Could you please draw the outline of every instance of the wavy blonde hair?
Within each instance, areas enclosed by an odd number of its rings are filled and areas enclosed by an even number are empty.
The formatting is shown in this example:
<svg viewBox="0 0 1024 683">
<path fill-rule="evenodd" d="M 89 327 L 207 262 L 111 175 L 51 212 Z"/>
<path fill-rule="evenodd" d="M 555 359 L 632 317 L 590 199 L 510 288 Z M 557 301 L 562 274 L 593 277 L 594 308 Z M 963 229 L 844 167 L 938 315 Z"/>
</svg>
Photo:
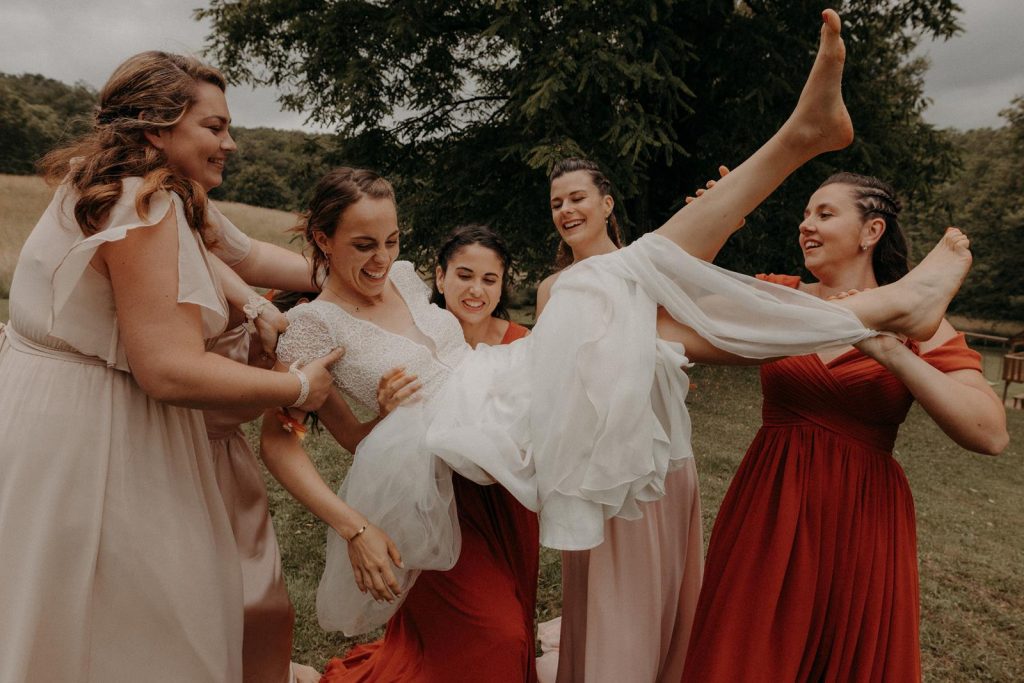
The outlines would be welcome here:
<svg viewBox="0 0 1024 683">
<path fill-rule="evenodd" d="M 136 210 L 144 217 L 148 214 L 149 202 L 155 191 L 166 190 L 178 194 L 184 203 L 186 220 L 193 229 L 202 233 L 206 225 L 207 196 L 205 190 L 193 180 L 179 176 L 167 166 L 166 155 L 148 142 L 144 133 L 173 127 L 181 120 L 194 100 L 197 85 L 201 82 L 212 83 L 224 92 L 227 81 L 219 71 L 192 57 L 157 51 L 147 51 L 129 58 L 116 69 L 101 91 L 92 130 L 66 146 L 53 150 L 39 162 L 39 170 L 48 181 L 55 183 L 67 180 L 80 194 L 74 208 L 74 215 L 83 233 L 88 236 L 98 231 L 122 192 L 122 179 L 130 177 L 142 177 L 145 184 L 136 199 Z"/>
</svg>

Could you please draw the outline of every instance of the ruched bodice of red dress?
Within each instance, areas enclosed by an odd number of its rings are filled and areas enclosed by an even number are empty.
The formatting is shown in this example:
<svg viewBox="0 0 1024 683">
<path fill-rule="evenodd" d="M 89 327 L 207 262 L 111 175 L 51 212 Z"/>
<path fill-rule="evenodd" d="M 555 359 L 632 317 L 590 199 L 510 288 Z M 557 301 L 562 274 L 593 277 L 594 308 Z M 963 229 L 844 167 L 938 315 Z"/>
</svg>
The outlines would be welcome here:
<svg viewBox="0 0 1024 683">
<path fill-rule="evenodd" d="M 913 500 L 903 470 L 891 454 L 897 432 L 914 399 L 897 378 L 859 351 L 851 350 L 825 364 L 817 355 L 790 358 L 762 366 L 763 424 L 749 448 L 724 499 L 713 529 L 683 681 L 914 681 L 920 679 L 918 574 Z M 980 358 L 959 335 L 921 357 L 943 372 L 980 368 Z"/>
</svg>

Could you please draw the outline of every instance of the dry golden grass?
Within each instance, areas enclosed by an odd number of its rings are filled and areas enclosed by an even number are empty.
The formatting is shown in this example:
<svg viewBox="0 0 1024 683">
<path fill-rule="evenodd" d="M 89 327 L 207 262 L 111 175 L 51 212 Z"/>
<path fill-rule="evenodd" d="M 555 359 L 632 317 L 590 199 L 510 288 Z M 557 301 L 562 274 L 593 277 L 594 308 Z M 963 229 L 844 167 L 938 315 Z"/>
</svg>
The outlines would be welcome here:
<svg viewBox="0 0 1024 683">
<path fill-rule="evenodd" d="M 53 189 L 37 176 L 21 176 L 0 174 L 0 299 L 7 298 L 17 259 L 23 243 L 52 198 Z M 297 250 L 301 243 L 291 240 L 292 234 L 288 231 L 297 224 L 298 218 L 292 213 L 231 202 L 215 202 L 221 211 L 245 232 L 255 238 Z"/>
</svg>

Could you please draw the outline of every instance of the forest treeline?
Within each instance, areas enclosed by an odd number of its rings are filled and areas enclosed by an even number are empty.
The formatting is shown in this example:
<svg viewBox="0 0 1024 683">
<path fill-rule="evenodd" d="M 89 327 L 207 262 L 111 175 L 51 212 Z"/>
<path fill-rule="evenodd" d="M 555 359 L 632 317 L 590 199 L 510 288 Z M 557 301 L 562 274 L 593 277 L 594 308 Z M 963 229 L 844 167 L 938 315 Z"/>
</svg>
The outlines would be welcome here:
<svg viewBox="0 0 1024 683">
<path fill-rule="evenodd" d="M 903 223 L 911 240 L 914 258 L 921 258 L 946 225 L 959 225 L 971 235 L 976 264 L 953 308 L 958 313 L 993 319 L 1024 320 L 1024 98 L 1016 97 L 1002 114 L 1006 123 L 1001 128 L 960 131 L 950 129 L 936 132 L 949 151 L 949 164 L 935 171 L 928 192 L 913 192 L 903 211 Z M 333 165 L 348 162 L 351 138 L 272 129 L 232 127 L 239 150 L 230 160 L 224 184 L 213 193 L 214 198 L 298 212 L 317 178 Z M 96 101 L 96 91 L 84 84 L 70 85 L 38 75 L 0 75 L 0 173 L 32 174 L 37 160 L 57 144 L 89 129 Z M 750 243 L 757 253 L 741 260 L 774 264 L 770 269 L 799 271 L 799 252 L 794 243 L 765 252 L 764 241 L 753 238 Z M 520 273 L 532 279 L 549 268 L 551 250 L 546 243 L 541 249 L 520 249 Z M 441 200 L 432 208 L 441 224 L 457 223 L 459 214 Z M 794 236 L 802 206 L 793 202 L 780 221 Z M 870 161 L 852 170 L 873 173 Z M 674 188 L 679 197 L 690 188 Z M 899 189 L 901 178 L 890 178 Z M 543 206 L 543 195 L 535 200 Z"/>
</svg>

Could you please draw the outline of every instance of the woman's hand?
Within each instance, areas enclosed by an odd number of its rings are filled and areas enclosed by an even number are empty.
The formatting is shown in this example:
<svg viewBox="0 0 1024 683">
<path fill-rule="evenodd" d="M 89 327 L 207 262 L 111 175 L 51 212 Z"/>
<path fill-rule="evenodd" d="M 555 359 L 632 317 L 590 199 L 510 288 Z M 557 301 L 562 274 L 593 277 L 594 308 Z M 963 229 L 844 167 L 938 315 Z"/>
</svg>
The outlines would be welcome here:
<svg viewBox="0 0 1024 683">
<path fill-rule="evenodd" d="M 718 183 L 714 180 L 708 180 L 704 188 L 698 188 L 695 193 L 695 196 L 686 196 L 684 201 L 687 204 L 691 203 L 711 189 Z M 720 174 L 720 178 L 724 178 L 730 171 L 726 166 L 720 165 L 718 169 Z M 736 229 L 742 228 L 745 224 L 745 218 L 742 218 L 738 224 Z"/>
<path fill-rule="evenodd" d="M 390 566 L 403 567 L 400 554 L 395 544 L 382 530 L 371 524 L 367 523 L 364 528 L 348 540 L 348 552 L 356 583 L 361 592 L 369 591 L 375 600 L 393 602 L 400 594 L 400 588 Z"/>
<path fill-rule="evenodd" d="M 396 367 L 384 374 L 379 381 L 377 397 L 379 416 L 383 418 L 418 392 L 423 385 L 418 381 L 418 376 L 413 374 L 406 374 L 404 368 Z"/>
<path fill-rule="evenodd" d="M 274 358 L 278 337 L 287 330 L 289 322 L 287 317 L 271 304 L 260 308 L 258 314 L 253 320 L 258 338 L 264 353 L 267 357 Z"/>
<path fill-rule="evenodd" d="M 880 334 L 865 339 L 853 345 L 864 354 L 883 365 L 887 365 L 887 361 L 891 359 L 892 354 L 905 352 L 910 353 L 910 351 L 900 339 L 890 334 Z"/>
<path fill-rule="evenodd" d="M 307 412 L 314 412 L 321 407 L 330 394 L 333 384 L 333 379 L 329 368 L 344 355 L 345 349 L 338 347 L 324 356 L 314 360 L 298 369 L 305 375 L 309 383 L 309 390 L 306 400 L 301 404 L 295 407 Z"/>
</svg>

